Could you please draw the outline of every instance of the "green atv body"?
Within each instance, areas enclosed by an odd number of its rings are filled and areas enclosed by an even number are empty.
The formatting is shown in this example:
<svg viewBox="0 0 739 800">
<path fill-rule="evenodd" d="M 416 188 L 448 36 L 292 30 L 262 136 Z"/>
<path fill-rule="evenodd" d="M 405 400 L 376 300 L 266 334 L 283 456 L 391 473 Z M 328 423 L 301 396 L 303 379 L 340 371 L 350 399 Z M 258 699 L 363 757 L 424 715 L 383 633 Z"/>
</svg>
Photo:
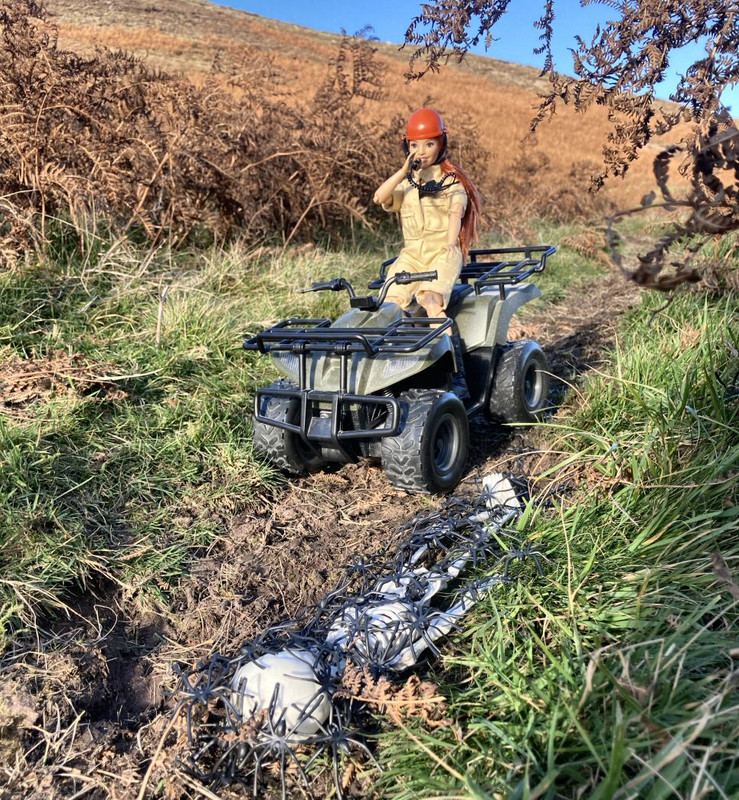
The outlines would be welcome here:
<svg viewBox="0 0 739 800">
<path fill-rule="evenodd" d="M 391 483 L 410 492 L 449 492 L 463 477 L 469 446 L 468 417 L 481 409 L 491 421 L 506 423 L 532 423 L 546 406 L 548 383 L 546 359 L 539 345 L 532 341 L 507 342 L 507 331 L 514 312 L 541 293 L 527 278 L 543 270 L 554 246 L 472 250 L 446 309 L 448 319 L 409 316 L 384 298 L 391 283 L 410 283 L 435 278 L 435 273 L 402 274 L 386 280 L 386 272 L 395 259 L 383 263 L 379 279 L 370 284 L 380 295 L 357 297 L 351 285 L 341 277 L 304 291 L 348 291 L 351 309 L 333 322 L 327 319 L 289 319 L 245 341 L 244 348 L 270 354 L 284 378 L 256 392 L 252 435 L 255 453 L 291 475 L 301 475 L 332 463 L 345 463 L 364 457 L 380 458 Z"/>
</svg>

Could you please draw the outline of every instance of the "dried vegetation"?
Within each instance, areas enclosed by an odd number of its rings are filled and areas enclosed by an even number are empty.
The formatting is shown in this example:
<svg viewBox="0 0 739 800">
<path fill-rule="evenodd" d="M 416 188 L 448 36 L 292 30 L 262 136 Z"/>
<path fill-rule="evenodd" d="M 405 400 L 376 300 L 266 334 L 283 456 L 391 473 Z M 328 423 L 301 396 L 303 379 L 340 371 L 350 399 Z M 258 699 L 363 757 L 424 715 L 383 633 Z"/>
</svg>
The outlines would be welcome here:
<svg viewBox="0 0 739 800">
<path fill-rule="evenodd" d="M 322 83 L 310 97 L 298 102 L 266 56 L 246 51 L 238 64 L 215 58 L 210 79 L 201 88 L 184 78 L 157 71 L 132 55 L 99 47 L 89 57 L 59 48 L 57 30 L 36 0 L 12 0 L 1 10 L 0 93 L 3 119 L 0 188 L 4 217 L 0 238 L 6 260 L 12 260 L 20 250 L 44 249 L 59 229 L 59 221 L 81 241 L 103 221 L 117 234 L 134 233 L 149 242 L 183 242 L 202 231 L 221 240 L 237 233 L 252 243 L 281 237 L 283 242 L 342 227 L 352 218 L 371 225 L 370 197 L 377 177 L 394 168 L 398 148 L 388 140 L 388 128 L 366 118 L 361 109 L 382 92 L 382 70 L 367 39 L 344 37 Z M 471 160 L 479 152 L 470 146 Z"/>
<path fill-rule="evenodd" d="M 369 201 L 379 178 L 398 167 L 402 123 L 409 110 L 424 103 L 441 104 L 451 130 L 454 155 L 474 177 L 487 200 L 487 222 L 506 235 L 523 237 L 532 217 L 551 216 L 556 221 L 601 216 L 613 208 L 612 200 L 586 193 L 588 177 L 598 165 L 592 160 L 562 162 L 576 119 L 566 111 L 560 115 L 562 131 L 549 130 L 544 147 L 532 140 L 520 145 L 531 110 L 532 91 L 510 86 L 497 98 L 490 77 L 467 73 L 463 79 L 469 91 L 459 92 L 460 73 L 443 75 L 432 85 L 433 97 L 419 95 L 417 84 L 402 85 L 398 62 L 364 35 L 314 42 L 304 35 L 281 30 L 278 50 L 257 46 L 260 35 L 276 35 L 250 18 L 233 28 L 241 38 L 230 43 L 220 29 L 193 44 L 197 66 L 186 75 L 152 67 L 154 61 L 127 52 L 144 46 L 161 55 L 189 50 L 187 37 L 140 27 L 126 33 L 111 24 L 85 30 L 57 22 L 37 0 L 8 0 L 0 14 L 0 94 L 3 112 L 0 196 L 4 213 L 0 244 L 5 263 L 13 263 L 23 251 L 46 249 L 62 236 L 84 247 L 103 224 L 116 235 L 131 234 L 150 243 L 241 237 L 249 244 L 269 240 L 287 243 L 343 233 L 356 223 L 372 227 L 382 219 Z M 584 152 L 594 152 L 586 136 L 597 139 L 590 126 L 582 132 Z M 201 67 L 208 52 L 215 55 L 207 74 Z M 484 118 L 471 116 L 476 106 L 489 109 Z"/>
<path fill-rule="evenodd" d="M 708 240 L 739 229 L 739 132 L 721 101 L 723 89 L 739 82 L 739 7 L 731 0 L 637 0 L 613 4 L 613 18 L 598 29 L 590 42 L 578 36 L 573 58 L 574 78 L 556 71 L 552 53 L 552 37 L 556 25 L 554 0 L 544 0 L 542 15 L 536 26 L 541 30 L 539 53 L 544 59 L 543 72 L 550 81 L 532 125 L 532 131 L 565 105 L 582 114 L 597 106 L 607 109 L 610 126 L 603 148 L 604 166 L 592 176 L 595 189 L 601 187 L 608 176 L 623 177 L 643 150 L 658 137 L 676 133 L 680 125 L 690 124 L 689 132 L 682 134 L 681 144 L 668 147 L 654 159 L 654 177 L 663 202 L 657 205 L 669 213 L 678 212 L 671 228 L 640 258 L 634 270 L 625 266 L 619 250 L 620 240 L 611 227 L 610 243 L 613 260 L 636 284 L 668 291 L 684 283 L 701 279 L 691 256 Z M 408 76 L 417 79 L 455 58 L 460 61 L 480 40 L 490 45 L 495 24 L 508 9 L 511 0 L 437 0 L 423 6 L 423 12 L 412 21 L 406 34 L 406 44 L 413 45 Z M 705 41 L 705 56 L 697 59 L 686 71 L 670 99 L 677 105 L 670 106 L 656 102 L 657 89 L 667 73 L 672 55 L 686 45 Z M 677 174 L 689 181 L 684 196 L 678 197 L 668 184 Z M 655 193 L 645 195 L 640 208 L 616 213 L 614 220 L 652 206 Z M 666 253 L 677 245 L 688 245 L 688 255 L 669 262 Z"/>
<path fill-rule="evenodd" d="M 23 359 L 11 354 L 4 358 L 0 350 L 0 413 L 5 419 L 24 418 L 30 408 L 52 397 L 69 395 L 109 399 L 124 399 L 127 393 L 115 385 L 109 378 L 95 376 L 96 371 L 105 370 L 103 365 L 89 365 L 80 355 L 72 355 L 60 350 L 43 357 Z"/>
<path fill-rule="evenodd" d="M 430 729 L 454 724 L 446 715 L 446 698 L 441 694 L 438 686 L 432 682 L 422 680 L 416 675 L 411 673 L 402 684 L 395 683 L 383 675 L 373 675 L 368 667 L 359 668 L 350 661 L 342 678 L 342 688 L 337 692 L 337 696 L 365 703 L 375 712 L 386 715 L 395 725 L 402 726 L 410 719 L 416 719 Z"/>
</svg>

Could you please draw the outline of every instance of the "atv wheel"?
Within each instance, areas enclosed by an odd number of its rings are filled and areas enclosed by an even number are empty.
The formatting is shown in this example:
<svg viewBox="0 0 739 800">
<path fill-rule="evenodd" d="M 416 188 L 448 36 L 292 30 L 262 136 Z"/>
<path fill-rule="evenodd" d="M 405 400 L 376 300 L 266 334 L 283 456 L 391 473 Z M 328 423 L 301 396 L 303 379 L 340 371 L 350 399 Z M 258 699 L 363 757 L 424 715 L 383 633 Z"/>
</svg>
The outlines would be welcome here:
<svg viewBox="0 0 739 800">
<path fill-rule="evenodd" d="M 399 433 L 394 437 L 386 437 L 381 440 L 381 458 L 389 480 L 396 487 L 417 493 L 440 493 L 452 491 L 459 482 L 466 464 L 469 448 L 469 426 L 464 406 L 457 396 L 450 392 L 412 390 L 399 397 L 401 412 Z"/>
<path fill-rule="evenodd" d="M 253 418 L 253 432 L 252 437 L 254 454 L 290 475 L 299 476 L 316 470 L 323 466 L 324 461 L 318 452 L 303 440 L 301 436 L 291 431 L 258 421 Z M 260 413 L 270 419 L 294 424 L 299 416 L 300 410 L 298 401 L 291 398 L 268 396 L 261 401 Z M 289 382 L 279 381 L 267 388 L 285 389 L 292 386 Z"/>
<path fill-rule="evenodd" d="M 537 343 L 533 341 L 521 341 L 515 343 L 504 351 L 498 366 L 491 389 L 487 415 L 493 421 L 507 423 L 527 423 L 536 421 L 546 405 L 549 382 L 546 357 Z"/>
</svg>

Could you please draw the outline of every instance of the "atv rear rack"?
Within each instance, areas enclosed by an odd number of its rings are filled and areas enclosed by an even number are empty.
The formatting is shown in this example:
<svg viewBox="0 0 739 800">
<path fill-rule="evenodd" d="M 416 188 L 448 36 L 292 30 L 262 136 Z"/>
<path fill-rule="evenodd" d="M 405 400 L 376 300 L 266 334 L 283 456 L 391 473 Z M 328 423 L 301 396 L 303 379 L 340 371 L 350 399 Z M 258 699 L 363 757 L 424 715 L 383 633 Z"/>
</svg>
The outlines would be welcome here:
<svg viewBox="0 0 739 800">
<path fill-rule="evenodd" d="M 480 295 L 486 288 L 497 286 L 502 300 L 506 299 L 506 287 L 515 285 L 525 280 L 533 274 L 542 272 L 546 267 L 546 259 L 556 251 L 556 247 L 544 245 L 530 245 L 532 246 L 478 249 L 469 251 L 469 260 L 463 267 L 458 279 L 459 283 L 467 286 L 473 281 L 472 287 L 476 295 Z M 397 257 L 386 260 L 381 266 L 380 277 L 369 284 L 369 289 L 376 289 L 382 286 L 386 280 L 388 269 L 395 261 Z"/>
<path fill-rule="evenodd" d="M 515 285 L 525 280 L 533 274 L 540 273 L 546 268 L 546 258 L 557 250 L 555 246 L 536 246 L 480 249 L 469 251 L 470 261 L 464 265 L 458 280 L 465 285 L 474 280 L 473 287 L 476 295 L 480 295 L 486 287 L 498 286 L 501 300 L 506 298 L 506 286 Z M 501 256 L 505 257 L 492 260 L 491 257 Z M 504 258 L 513 255 L 520 256 L 515 258 Z M 520 258 L 521 253 L 524 257 Z"/>
</svg>

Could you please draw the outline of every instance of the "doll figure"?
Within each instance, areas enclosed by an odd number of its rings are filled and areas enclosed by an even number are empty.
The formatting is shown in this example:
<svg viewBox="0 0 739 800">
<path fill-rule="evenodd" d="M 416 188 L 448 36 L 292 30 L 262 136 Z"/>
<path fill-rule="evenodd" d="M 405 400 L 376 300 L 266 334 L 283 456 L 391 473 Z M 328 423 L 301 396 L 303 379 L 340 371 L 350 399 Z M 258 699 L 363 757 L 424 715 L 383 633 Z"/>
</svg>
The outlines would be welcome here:
<svg viewBox="0 0 739 800">
<path fill-rule="evenodd" d="M 386 299 L 406 310 L 411 305 L 414 295 L 429 317 L 443 318 L 454 285 L 458 277 L 471 242 L 475 238 L 480 205 L 478 192 L 463 171 L 447 158 L 447 133 L 441 116 L 434 109 L 424 108 L 413 113 L 408 120 L 403 142 L 407 156 L 404 165 L 378 188 L 373 200 L 389 212 L 400 212 L 404 242 L 403 248 L 388 273 L 388 278 L 401 270 L 413 273 L 436 270 L 438 279 L 407 285 L 392 285 Z"/>
</svg>

